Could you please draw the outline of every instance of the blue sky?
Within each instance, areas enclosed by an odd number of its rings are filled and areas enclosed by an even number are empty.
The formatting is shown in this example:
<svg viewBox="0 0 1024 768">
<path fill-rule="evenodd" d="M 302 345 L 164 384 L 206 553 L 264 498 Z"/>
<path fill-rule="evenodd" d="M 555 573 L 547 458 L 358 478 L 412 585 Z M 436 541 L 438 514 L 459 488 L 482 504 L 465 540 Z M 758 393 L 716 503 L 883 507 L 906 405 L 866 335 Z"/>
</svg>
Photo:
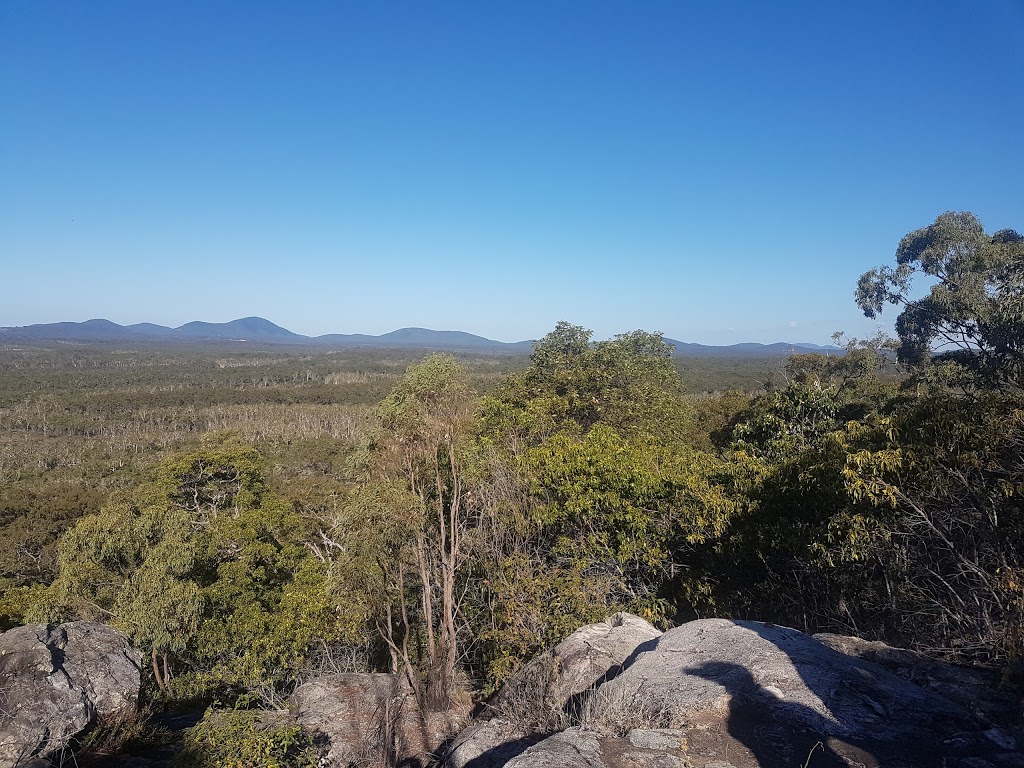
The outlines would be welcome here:
<svg viewBox="0 0 1024 768">
<path fill-rule="evenodd" d="M 974 211 L 990 230 L 1024 227 L 1024 0 L 860 2 L 377 2 L 36 2 L 0 4 L 0 326 L 93 318 L 174 325 L 260 315 L 300 333 L 385 332 L 403 326 L 461 329 L 504 340 L 539 337 L 562 318 L 592 328 L 598 338 L 640 327 L 698 343 L 826 341 L 835 329 L 862 336 L 875 329 L 852 304 L 858 274 L 891 259 L 901 236 L 949 209 Z"/>
</svg>

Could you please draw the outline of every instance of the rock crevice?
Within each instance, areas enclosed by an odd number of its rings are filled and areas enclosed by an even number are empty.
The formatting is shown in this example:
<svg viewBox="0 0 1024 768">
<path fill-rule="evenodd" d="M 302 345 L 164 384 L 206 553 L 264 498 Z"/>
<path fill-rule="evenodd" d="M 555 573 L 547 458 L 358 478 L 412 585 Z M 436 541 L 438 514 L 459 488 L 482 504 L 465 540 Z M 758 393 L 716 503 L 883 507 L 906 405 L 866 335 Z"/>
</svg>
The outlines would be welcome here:
<svg viewBox="0 0 1024 768">
<path fill-rule="evenodd" d="M 122 634 L 102 624 L 80 621 L 58 625 L 29 625 L 16 628 L 0 635 L 0 768 L 13 768 L 35 757 L 48 757 L 68 747 L 73 739 L 101 719 L 110 720 L 135 710 L 141 686 L 141 655 Z"/>
</svg>

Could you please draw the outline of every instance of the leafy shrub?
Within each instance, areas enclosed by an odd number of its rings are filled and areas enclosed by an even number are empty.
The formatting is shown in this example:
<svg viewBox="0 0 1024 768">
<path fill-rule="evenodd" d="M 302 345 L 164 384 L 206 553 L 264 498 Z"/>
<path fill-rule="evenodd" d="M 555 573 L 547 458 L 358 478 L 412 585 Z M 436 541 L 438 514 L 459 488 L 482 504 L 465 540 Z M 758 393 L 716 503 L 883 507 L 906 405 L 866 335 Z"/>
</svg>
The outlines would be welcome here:
<svg viewBox="0 0 1024 768">
<path fill-rule="evenodd" d="M 19 626 L 27 622 L 26 617 L 34 603 L 45 589 L 43 585 L 21 586 L 13 586 L 4 580 L 0 580 L 0 632 Z"/>
<path fill-rule="evenodd" d="M 316 768 L 320 756 L 309 734 L 297 725 L 269 718 L 263 713 L 252 711 L 222 711 L 208 710 L 201 722 L 191 729 L 185 740 L 185 748 L 176 761 L 179 768 Z"/>
</svg>

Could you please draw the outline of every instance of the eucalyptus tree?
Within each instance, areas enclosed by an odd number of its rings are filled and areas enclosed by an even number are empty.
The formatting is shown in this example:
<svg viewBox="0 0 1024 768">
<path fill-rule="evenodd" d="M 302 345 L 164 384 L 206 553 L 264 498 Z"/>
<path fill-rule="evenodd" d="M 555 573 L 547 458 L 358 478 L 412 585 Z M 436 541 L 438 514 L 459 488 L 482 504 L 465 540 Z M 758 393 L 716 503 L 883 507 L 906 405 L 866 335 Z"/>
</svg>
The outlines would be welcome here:
<svg viewBox="0 0 1024 768">
<path fill-rule="evenodd" d="M 96 514 L 83 516 L 58 542 L 59 573 L 37 607 L 38 618 L 48 620 L 86 618 L 103 621 L 120 629 L 149 654 L 155 683 L 167 692 L 175 664 L 201 687 L 218 686 L 236 691 L 289 684 L 304 661 L 304 651 L 333 628 L 313 624 L 310 617 L 324 615 L 318 595 L 325 592 L 324 578 L 312 568 L 305 521 L 266 485 L 257 452 L 227 442 L 170 457 L 157 466 L 153 478 L 118 494 Z"/>
<path fill-rule="evenodd" d="M 903 307 L 896 321 L 900 360 L 917 365 L 926 363 L 933 354 L 971 374 L 980 386 L 1024 388 L 1024 237 L 1008 228 L 988 235 L 977 217 L 970 212 L 945 212 L 930 225 L 904 235 L 895 253 L 896 266 L 882 266 L 862 274 L 857 287 L 855 300 L 866 316 L 874 319 L 888 303 Z M 913 298 L 914 278 L 923 278 L 928 290 L 921 298 Z"/>
<path fill-rule="evenodd" d="M 691 446 L 692 418 L 670 347 L 659 334 L 639 330 L 594 343 L 589 330 L 563 321 L 535 345 L 529 367 L 511 376 L 483 405 L 480 446 L 490 482 L 482 487 L 484 536 L 474 540 L 483 547 L 476 562 L 479 573 L 480 662 L 491 685 L 514 672 L 522 660 L 580 626 L 626 608 L 659 622 L 688 603 L 700 589 L 701 575 L 691 567 L 695 552 L 710 545 L 724 531 L 733 509 L 728 464 Z"/>
<path fill-rule="evenodd" d="M 1024 238 L 1010 229 L 988 234 L 974 214 L 947 212 L 901 239 L 894 264 L 867 271 L 856 286 L 856 302 L 869 318 L 893 304 L 901 309 L 896 322 L 898 358 L 913 375 L 903 380 L 880 375 L 886 355 L 885 344 L 836 360 L 796 358 L 791 386 L 759 400 L 734 432 L 735 455 L 762 474 L 751 493 L 750 513 L 735 522 L 728 546 L 761 565 L 752 579 L 734 578 L 733 595 L 749 589 L 749 606 L 772 605 L 777 621 L 804 622 L 809 629 L 829 628 L 877 637 L 893 643 L 938 648 L 988 659 L 1020 658 L 1024 606 L 1024 517 L 1020 515 L 1024 468 Z"/>
<path fill-rule="evenodd" d="M 465 368 L 452 355 L 435 355 L 408 368 L 403 378 L 377 408 L 378 429 L 371 461 L 378 482 L 363 489 L 361 499 L 370 507 L 384 505 L 383 526 L 367 533 L 384 541 L 378 564 L 394 599 L 385 603 L 386 616 L 380 627 L 396 663 L 401 667 L 424 707 L 444 710 L 451 702 L 457 666 L 463 651 L 459 616 L 463 592 L 458 585 L 467 556 L 465 542 L 475 505 L 468 457 L 477 405 Z M 411 646 L 422 640 L 422 658 L 416 659 Z M 417 597 L 414 605 L 407 604 L 410 591 Z"/>
</svg>

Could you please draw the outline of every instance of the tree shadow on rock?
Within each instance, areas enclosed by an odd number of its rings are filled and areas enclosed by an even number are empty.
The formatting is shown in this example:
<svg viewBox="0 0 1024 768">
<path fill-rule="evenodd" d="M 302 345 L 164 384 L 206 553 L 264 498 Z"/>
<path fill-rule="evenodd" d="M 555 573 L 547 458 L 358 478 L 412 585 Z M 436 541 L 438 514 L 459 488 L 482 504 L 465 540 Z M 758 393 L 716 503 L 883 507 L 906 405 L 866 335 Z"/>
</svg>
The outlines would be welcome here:
<svg viewBox="0 0 1024 768">
<path fill-rule="evenodd" d="M 550 735 L 538 733 L 504 742 L 491 748 L 472 758 L 464 764 L 464 768 L 498 768 L 540 742 Z M 441 765 L 447 765 L 447 761 L 442 761 Z M 442 750 L 440 754 L 446 754 Z"/>
<path fill-rule="evenodd" d="M 564 711 L 571 722 L 578 722 L 581 717 L 590 698 L 602 685 L 613 680 L 625 671 L 630 668 L 640 655 L 655 648 L 660 637 L 655 637 L 639 644 L 623 662 L 612 666 L 602 675 L 593 682 L 588 689 L 571 696 L 564 707 Z"/>
<path fill-rule="evenodd" d="M 730 696 L 727 726 L 729 735 L 748 750 L 761 768 L 846 768 L 852 764 L 833 749 L 829 742 L 830 723 L 816 711 L 799 703 L 785 701 L 761 686 L 744 666 L 728 662 L 709 662 L 696 668 L 688 669 L 686 673 L 701 677 L 722 686 Z"/>
<path fill-rule="evenodd" d="M 730 694 L 729 734 L 753 753 L 761 766 L 828 768 L 835 766 L 937 767 L 955 764 L 948 761 L 989 752 L 991 745 L 986 745 L 965 711 L 871 664 L 828 649 L 795 630 L 757 622 L 740 621 L 735 624 L 753 632 L 783 653 L 799 678 L 789 695 L 761 684 L 746 665 L 729 662 L 707 663 L 686 672 L 719 684 Z M 962 749 L 945 740 L 955 735 L 963 737 Z M 771 670 L 775 675 L 786 674 L 785 668 Z"/>
</svg>

